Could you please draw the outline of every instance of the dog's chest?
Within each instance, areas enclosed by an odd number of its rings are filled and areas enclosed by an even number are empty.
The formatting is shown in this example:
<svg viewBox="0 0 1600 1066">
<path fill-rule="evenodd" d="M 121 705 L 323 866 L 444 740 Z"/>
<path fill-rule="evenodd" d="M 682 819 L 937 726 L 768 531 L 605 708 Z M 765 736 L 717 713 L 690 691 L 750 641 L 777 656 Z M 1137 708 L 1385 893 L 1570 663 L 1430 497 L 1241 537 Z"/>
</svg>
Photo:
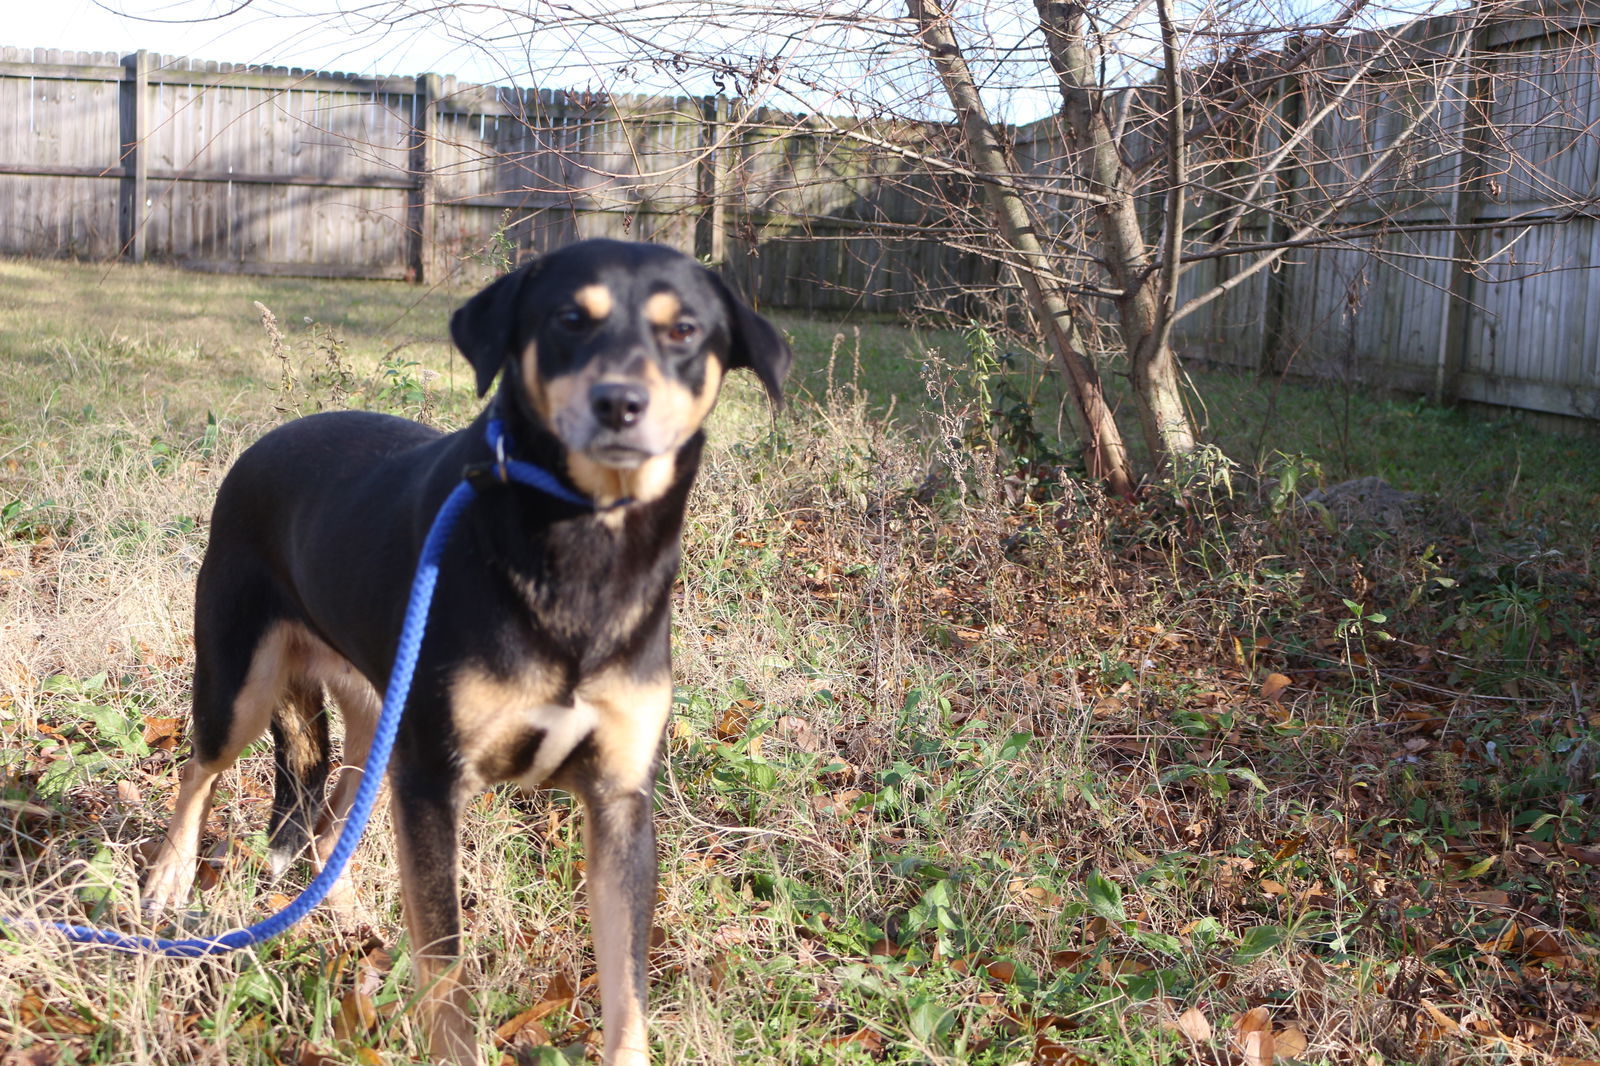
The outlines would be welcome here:
<svg viewBox="0 0 1600 1066">
<path fill-rule="evenodd" d="M 459 762 L 468 786 L 479 788 L 502 781 L 514 781 L 528 789 L 544 784 L 600 723 L 596 709 L 582 698 L 559 699 L 555 684 L 542 670 L 507 679 L 495 677 L 473 667 L 459 670 L 451 687 L 451 712 L 457 740 Z"/>
</svg>

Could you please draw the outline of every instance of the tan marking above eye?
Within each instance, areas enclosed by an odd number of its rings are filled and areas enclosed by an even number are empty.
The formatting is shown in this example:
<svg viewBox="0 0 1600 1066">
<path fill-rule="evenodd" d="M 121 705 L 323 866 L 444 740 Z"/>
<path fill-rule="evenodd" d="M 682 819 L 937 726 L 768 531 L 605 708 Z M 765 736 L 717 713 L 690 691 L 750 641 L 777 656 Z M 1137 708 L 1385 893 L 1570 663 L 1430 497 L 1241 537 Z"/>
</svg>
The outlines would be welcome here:
<svg viewBox="0 0 1600 1066">
<path fill-rule="evenodd" d="M 601 320 L 609 316 L 614 306 L 614 297 L 608 287 L 598 284 L 591 284 L 578 289 L 573 295 L 573 302 L 592 319 Z"/>
<path fill-rule="evenodd" d="M 683 309 L 682 302 L 676 294 L 669 292 L 657 292 L 646 299 L 643 305 L 643 309 L 646 320 L 653 325 L 660 327 L 669 327 L 676 323 Z"/>
</svg>

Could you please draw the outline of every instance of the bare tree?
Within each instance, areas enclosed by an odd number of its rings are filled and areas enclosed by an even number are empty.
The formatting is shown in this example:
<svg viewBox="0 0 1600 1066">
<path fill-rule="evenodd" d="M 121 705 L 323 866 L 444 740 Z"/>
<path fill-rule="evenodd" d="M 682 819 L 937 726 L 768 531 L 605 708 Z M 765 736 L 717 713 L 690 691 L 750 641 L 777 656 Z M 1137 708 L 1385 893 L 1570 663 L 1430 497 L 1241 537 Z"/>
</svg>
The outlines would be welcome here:
<svg viewBox="0 0 1600 1066">
<path fill-rule="evenodd" d="M 1037 236 L 1037 225 L 1024 198 L 1009 178 L 1016 170 L 987 114 L 977 86 L 948 25 L 946 16 L 933 0 L 908 0 L 909 10 L 957 114 L 973 166 L 983 179 L 982 183 L 1004 238 L 1018 258 L 1017 270 L 1050 349 L 1068 379 L 1090 474 L 1104 479 L 1113 492 L 1126 495 L 1132 492 L 1134 479 L 1122 441 L 1102 391 L 1098 372 L 1087 352 L 1068 300 L 1059 283 L 1051 281 L 1052 265 Z M 1095 190 L 1096 204 L 1105 193 Z"/>
<path fill-rule="evenodd" d="M 1165 195 L 1160 203 L 1163 250 L 1161 270 L 1147 252 L 1136 205 L 1133 169 L 1119 152 L 1088 43 L 1086 10 L 1082 4 L 1035 0 L 1039 18 L 1061 94 L 1067 134 L 1082 163 L 1084 184 L 1098 198 L 1093 206 L 1100 250 L 1116 294 L 1114 300 L 1146 443 L 1151 455 L 1172 462 L 1192 452 L 1196 440 L 1179 389 L 1176 357 L 1170 343 L 1176 301 L 1187 177 L 1182 80 L 1170 0 L 1155 0 L 1160 19 L 1161 83 L 1168 122 L 1164 156 L 1168 166 Z"/>
<path fill-rule="evenodd" d="M 1515 388 L 1522 402 L 1578 414 L 1600 397 L 1586 364 L 1546 372 L 1512 348 L 1522 333 L 1577 352 L 1600 347 L 1600 325 L 1585 320 L 1582 268 L 1592 254 L 1599 113 L 1594 7 L 1576 0 L 1424 0 L 1401 13 L 1361 0 L 1300 8 L 1254 0 L 877 0 L 803 5 L 787 0 L 505 5 L 350 0 L 342 10 L 357 32 L 410 34 L 432 25 L 495 55 L 506 80 L 542 88 L 518 93 L 438 82 L 415 104 L 422 185 L 418 244 L 456 265 L 475 247 L 514 252 L 596 232 L 669 240 L 719 262 L 758 299 L 806 308 L 916 313 L 1012 328 L 1016 346 L 1046 352 L 1062 379 L 1091 473 L 1126 492 L 1139 473 L 1112 419 L 1115 376 L 1125 375 L 1151 463 L 1171 466 L 1195 445 L 1177 353 L 1259 370 L 1326 370 L 1451 397 Z M 1543 320 L 1519 310 L 1516 286 L 1538 280 Z M 375 162 L 392 147 L 364 145 Z"/>
</svg>

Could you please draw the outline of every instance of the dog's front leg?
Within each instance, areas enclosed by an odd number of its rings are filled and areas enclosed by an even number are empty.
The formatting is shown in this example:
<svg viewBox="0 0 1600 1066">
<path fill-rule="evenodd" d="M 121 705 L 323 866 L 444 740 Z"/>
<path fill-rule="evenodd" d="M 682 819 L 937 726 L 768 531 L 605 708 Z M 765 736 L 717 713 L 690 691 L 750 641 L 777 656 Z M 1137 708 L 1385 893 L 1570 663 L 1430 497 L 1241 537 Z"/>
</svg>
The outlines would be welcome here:
<svg viewBox="0 0 1600 1066">
<path fill-rule="evenodd" d="M 652 783 L 622 793 L 610 792 L 604 780 L 584 782 L 576 788 L 586 807 L 586 861 L 589 913 L 596 948 L 604 1029 L 604 1063 L 608 1066 L 648 1066 L 649 1056 L 645 1018 L 647 986 L 647 956 L 656 890 L 657 862 L 652 813 Z"/>
<path fill-rule="evenodd" d="M 453 774 L 409 773 L 402 769 L 393 777 L 391 809 L 394 821 L 405 913 L 411 938 L 421 1019 L 427 1036 L 431 1061 L 452 1066 L 476 1066 L 480 1062 L 470 1010 L 470 994 L 461 976 L 457 822 L 459 802 Z"/>
</svg>

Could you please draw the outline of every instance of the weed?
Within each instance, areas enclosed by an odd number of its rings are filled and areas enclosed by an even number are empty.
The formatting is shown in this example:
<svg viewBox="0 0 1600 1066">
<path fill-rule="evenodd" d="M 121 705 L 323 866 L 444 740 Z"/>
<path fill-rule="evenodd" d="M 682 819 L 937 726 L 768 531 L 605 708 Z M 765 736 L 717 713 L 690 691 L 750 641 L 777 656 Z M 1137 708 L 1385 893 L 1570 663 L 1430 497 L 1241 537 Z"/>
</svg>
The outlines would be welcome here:
<svg viewBox="0 0 1600 1066">
<path fill-rule="evenodd" d="M 515 266 L 517 249 L 509 234 L 514 222 L 514 210 L 506 209 L 501 212 L 496 229 L 491 233 L 487 243 L 478 251 L 470 253 L 468 257 L 479 266 L 482 274 L 480 281 L 485 282 L 509 273 Z"/>
</svg>

